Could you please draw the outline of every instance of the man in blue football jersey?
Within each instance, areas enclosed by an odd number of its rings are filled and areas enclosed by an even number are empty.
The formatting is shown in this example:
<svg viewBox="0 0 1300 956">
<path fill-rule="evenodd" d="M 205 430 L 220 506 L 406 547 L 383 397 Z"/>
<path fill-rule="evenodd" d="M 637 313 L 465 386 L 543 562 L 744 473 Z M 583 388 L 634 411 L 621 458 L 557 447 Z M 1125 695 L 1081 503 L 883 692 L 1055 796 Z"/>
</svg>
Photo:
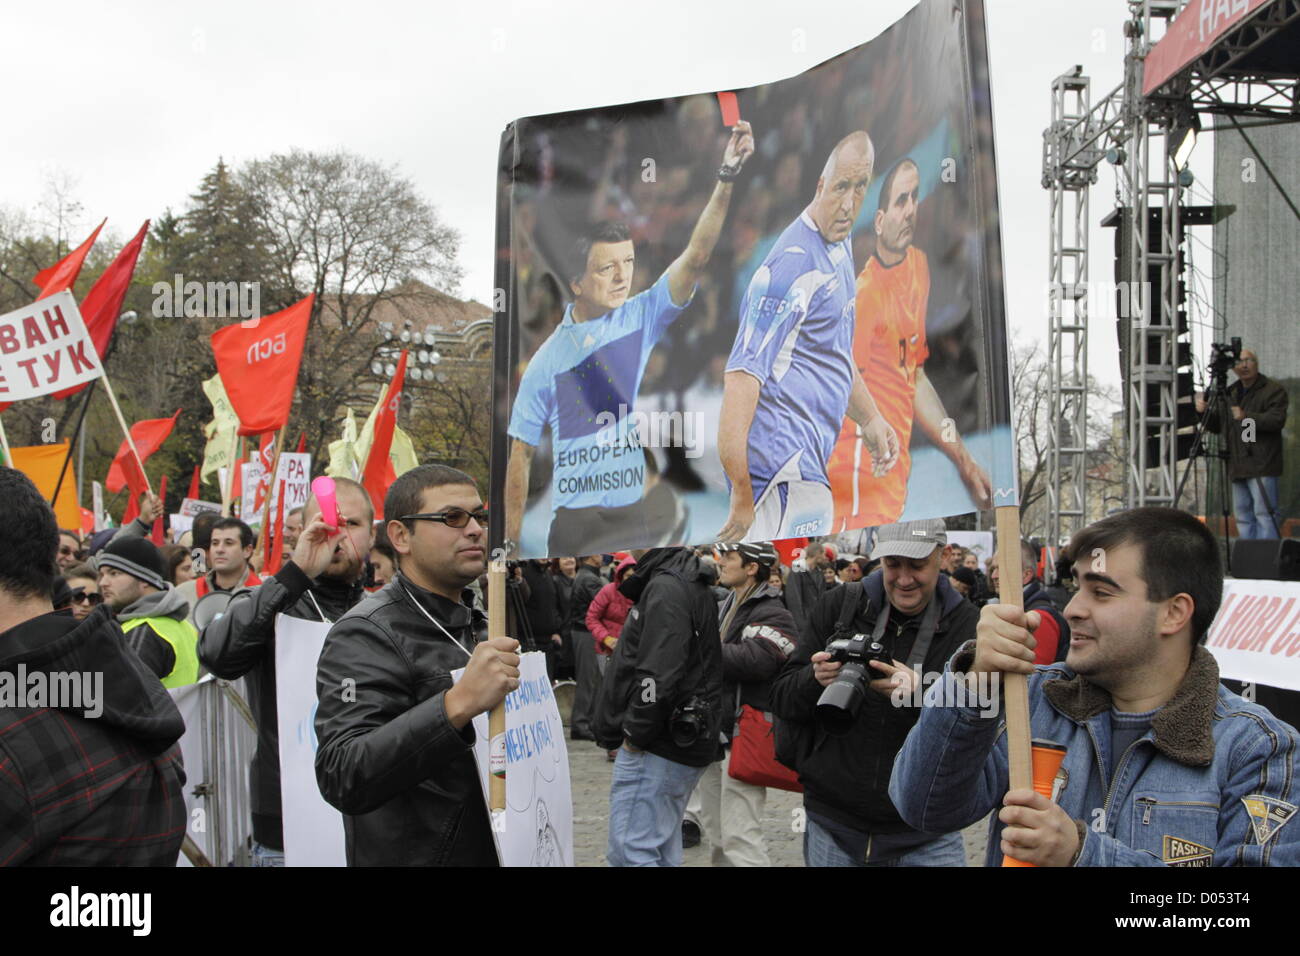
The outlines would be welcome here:
<svg viewBox="0 0 1300 956">
<path fill-rule="evenodd" d="M 578 240 L 568 283 L 575 300 L 567 307 L 562 321 L 535 353 L 521 378 L 508 429 L 511 440 L 505 487 L 507 553 L 515 554 L 525 508 L 532 457 L 546 427 L 551 431 L 554 462 L 551 501 L 553 513 L 546 554 L 554 556 L 608 552 L 632 546 L 662 544 L 645 502 L 647 462 L 632 417 L 646 363 L 670 324 L 690 302 L 698 278 L 711 255 L 725 219 L 735 179 L 755 147 L 750 125 L 742 121 L 733 126 L 714 189 L 684 250 L 650 288 L 630 298 L 635 260 L 634 244 L 624 223 L 601 223 Z"/>
<path fill-rule="evenodd" d="M 879 412 L 852 360 L 856 284 L 850 235 L 873 174 L 874 149 L 866 131 L 854 131 L 837 144 L 823 168 L 813 200 L 781 236 L 752 278 L 742 304 L 736 339 L 727 365 L 718 438 L 719 455 L 731 487 L 729 516 L 718 536 L 721 541 L 770 540 L 827 534 L 831 529 L 833 504 L 826 467 L 846 412 L 858 425 L 881 475 L 893 466 L 898 456 L 898 436 Z"/>
</svg>

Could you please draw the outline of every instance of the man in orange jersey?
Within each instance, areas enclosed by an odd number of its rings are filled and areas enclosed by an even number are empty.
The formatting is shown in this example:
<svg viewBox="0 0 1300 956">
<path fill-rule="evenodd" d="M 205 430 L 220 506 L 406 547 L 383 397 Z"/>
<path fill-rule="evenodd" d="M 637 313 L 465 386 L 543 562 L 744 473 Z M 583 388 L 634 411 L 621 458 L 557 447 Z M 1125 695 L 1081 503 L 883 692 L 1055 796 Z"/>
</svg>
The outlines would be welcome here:
<svg viewBox="0 0 1300 956">
<path fill-rule="evenodd" d="M 874 223 L 877 239 L 875 252 L 857 278 L 856 319 L 853 343 L 853 361 L 882 415 L 898 436 L 899 460 L 888 472 L 876 468 L 853 420 L 845 419 L 829 464 L 835 507 L 833 527 L 838 530 L 896 523 L 904 510 L 910 466 L 910 438 L 914 419 L 930 440 L 952 460 L 978 509 L 991 506 L 991 483 L 987 472 L 971 457 L 923 368 L 928 354 L 925 323 L 930 281 L 926 255 L 913 245 L 919 195 L 919 170 L 913 159 L 905 158 L 896 163 L 884 179 Z"/>
</svg>

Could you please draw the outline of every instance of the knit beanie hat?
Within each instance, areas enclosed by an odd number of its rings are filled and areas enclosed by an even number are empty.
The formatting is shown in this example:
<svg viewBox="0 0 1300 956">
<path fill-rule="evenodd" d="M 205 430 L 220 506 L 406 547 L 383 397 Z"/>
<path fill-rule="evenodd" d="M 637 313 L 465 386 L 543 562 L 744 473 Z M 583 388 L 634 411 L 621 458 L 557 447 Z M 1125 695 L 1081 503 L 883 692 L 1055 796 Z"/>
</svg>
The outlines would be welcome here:
<svg viewBox="0 0 1300 956">
<path fill-rule="evenodd" d="M 130 575 L 159 590 L 167 590 L 167 565 L 159 549 L 148 539 L 118 535 L 99 553 L 96 560 L 98 567 L 111 567 Z"/>
</svg>

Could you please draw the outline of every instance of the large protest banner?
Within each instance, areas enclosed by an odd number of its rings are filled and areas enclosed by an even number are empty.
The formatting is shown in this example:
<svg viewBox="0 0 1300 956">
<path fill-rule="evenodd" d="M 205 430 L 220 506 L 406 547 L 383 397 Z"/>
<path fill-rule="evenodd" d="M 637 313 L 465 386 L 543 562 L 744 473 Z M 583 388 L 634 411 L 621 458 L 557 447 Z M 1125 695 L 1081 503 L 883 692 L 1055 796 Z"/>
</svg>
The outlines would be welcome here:
<svg viewBox="0 0 1300 956">
<path fill-rule="evenodd" d="M 346 866 L 343 816 L 323 799 L 317 786 L 314 763 L 318 744 L 314 727 L 317 706 L 316 665 L 330 628 L 328 623 L 292 618 L 280 613 L 276 621 L 276 683 L 283 818 L 283 834 L 286 866 Z"/>
<path fill-rule="evenodd" d="M 565 733 L 546 669 L 544 653 L 532 652 L 521 655 L 520 687 L 505 698 L 506 807 L 504 816 L 493 828 L 500 860 L 504 866 L 556 867 L 573 865 L 573 809 Z M 485 798 L 489 795 L 489 714 L 483 713 L 472 719 L 476 738 L 474 750 Z M 452 673 L 457 680 L 464 670 Z"/>
<path fill-rule="evenodd" d="M 1291 690 L 1300 690 L 1300 584 L 1265 580 L 1227 579 L 1224 583 L 1222 604 L 1208 634 L 1206 645 L 1216 658 L 1222 677 Z"/>
<path fill-rule="evenodd" d="M 271 485 L 271 496 L 270 513 L 273 519 L 276 511 L 280 482 L 285 482 L 285 502 L 284 511 L 286 515 L 294 508 L 304 506 L 310 494 L 311 468 L 311 454 L 284 452 L 279 457 L 277 480 Z M 256 456 L 253 461 L 241 465 L 243 470 L 241 477 L 242 488 L 249 489 L 241 498 L 240 518 L 251 526 L 261 526 L 263 512 L 262 503 L 256 501 L 252 489 L 256 488 L 261 480 L 262 465 Z"/>
<path fill-rule="evenodd" d="M 72 292 L 66 290 L 0 316 L 0 403 L 35 398 L 86 383 L 103 376 L 99 356 L 85 326 Z"/>
<path fill-rule="evenodd" d="M 492 499 L 511 553 L 533 558 L 635 547 L 811 536 L 1016 502 L 997 198 L 982 3 L 925 0 L 881 36 L 795 77 L 731 93 L 697 95 L 518 119 L 503 134 L 498 207 L 498 278 L 506 312 L 497 325 Z"/>
</svg>

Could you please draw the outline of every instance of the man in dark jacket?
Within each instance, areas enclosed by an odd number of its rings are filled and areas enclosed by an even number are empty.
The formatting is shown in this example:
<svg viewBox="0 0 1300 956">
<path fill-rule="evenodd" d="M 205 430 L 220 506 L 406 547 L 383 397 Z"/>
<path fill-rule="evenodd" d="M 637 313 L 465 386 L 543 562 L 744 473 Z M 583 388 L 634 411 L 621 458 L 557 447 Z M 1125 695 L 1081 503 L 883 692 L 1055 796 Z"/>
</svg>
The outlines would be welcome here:
<svg viewBox="0 0 1300 956">
<path fill-rule="evenodd" d="M 826 582 L 824 571 L 830 564 L 825 547 L 822 543 L 814 541 L 807 546 L 803 558 L 806 570 L 790 572 L 785 587 L 784 600 L 794 619 L 797 627 L 802 629 L 817 602 L 831 585 Z"/>
<path fill-rule="evenodd" d="M 655 548 L 638 557 L 637 572 L 622 583 L 619 591 L 636 602 L 630 611 L 602 683 L 593 728 L 601 747 L 618 750 L 611 787 L 607 861 L 612 866 L 680 866 L 682 853 L 681 824 L 687 800 L 707 765 L 719 758 L 719 733 L 723 714 L 721 649 L 716 604 L 698 559 L 685 548 Z"/>
<path fill-rule="evenodd" d="M 771 866 L 761 829 L 767 788 L 741 781 L 729 776 L 730 744 L 737 733 L 743 705 L 766 717 L 770 728 L 770 684 L 792 653 L 798 636 L 793 618 L 782 602 L 780 592 L 769 583 L 771 569 L 780 558 L 771 543 L 717 544 L 719 581 L 730 592 L 719 608 L 722 654 L 724 719 L 721 730 L 728 745 L 721 762 L 708 765 L 692 799 L 703 835 L 711 842 L 713 866 Z"/>
<path fill-rule="evenodd" d="M 0 466 L 0 500 L 5 502 L 5 520 L 0 523 L 0 865 L 121 866 L 126 865 L 175 866 L 185 833 L 184 775 L 176 742 L 185 730 L 181 716 L 158 679 L 129 648 L 107 608 L 100 606 L 82 621 L 53 611 L 49 598 L 59 540 L 55 516 L 30 480 L 20 472 Z"/>
<path fill-rule="evenodd" d="M 523 604 L 535 650 L 545 653 L 548 676 L 554 681 L 556 674 L 557 657 L 562 648 L 562 638 L 561 601 L 554 577 L 547 561 L 531 559 L 522 561 L 520 565 L 523 580 L 527 585 L 527 594 Z"/>
<path fill-rule="evenodd" d="M 519 686 L 519 642 L 503 637 L 486 640 L 486 616 L 474 606 L 468 586 L 486 569 L 486 513 L 472 477 L 445 465 L 421 465 L 397 478 L 383 501 L 387 532 L 401 564 L 393 580 L 340 619 L 331 630 L 319 659 L 316 774 L 322 796 L 344 814 L 347 861 L 351 866 L 492 866 L 498 863 L 488 810 L 472 750 L 475 739 L 471 718 L 494 707 Z M 451 670 L 466 669 L 453 687 Z"/>
<path fill-rule="evenodd" d="M 1287 419 L 1289 399 L 1286 389 L 1279 383 L 1262 375 L 1254 352 L 1243 349 L 1234 368 L 1237 380 L 1227 388 L 1228 409 L 1215 408 L 1207 420 L 1207 428 L 1220 433 L 1227 443 L 1238 533 L 1241 539 L 1280 539 L 1282 520 L 1279 504 L 1279 481 L 1283 467 L 1282 432 Z M 1199 395 L 1195 400 L 1198 412 L 1204 412 L 1208 403 Z"/>
<path fill-rule="evenodd" d="M 570 724 L 571 737 L 576 740 L 593 740 L 591 723 L 600 677 L 599 664 L 592 637 L 586 626 L 586 618 L 591 602 L 606 582 L 600 575 L 601 555 L 588 555 L 580 558 L 570 597 L 569 622 L 574 659 L 576 687 Z"/>
<path fill-rule="evenodd" d="M 362 600 L 365 562 L 372 541 L 373 507 L 365 487 L 350 479 L 335 478 L 342 533 L 332 532 L 321 517 L 319 504 L 313 495 L 304 507 L 305 524 L 291 557 L 278 573 L 253 589 L 237 592 L 223 614 L 206 625 L 199 639 L 199 659 L 215 676 L 231 681 L 244 676 L 251 709 L 259 730 L 250 776 L 254 866 L 284 866 L 275 658 L 275 625 L 277 614 L 331 624 Z"/>
<path fill-rule="evenodd" d="M 778 718 L 777 757 L 800 774 L 806 812 L 804 850 L 808 866 L 915 865 L 965 865 L 961 834 L 921 833 L 904 823 L 887 795 L 893 761 L 919 714 L 915 689 L 923 674 L 939 674 L 957 647 L 974 636 L 979 611 L 959 595 L 940 572 L 940 561 L 947 539 L 944 521 L 935 519 L 879 527 L 872 559 L 882 558 L 882 567 L 864 580 L 834 589 L 815 607 L 795 651 L 773 684 L 772 707 Z M 846 727 L 835 726 L 818 714 L 818 704 L 845 664 L 829 661 L 828 642 L 858 634 L 876 638 L 893 662 L 870 661 L 856 712 Z"/>
</svg>

